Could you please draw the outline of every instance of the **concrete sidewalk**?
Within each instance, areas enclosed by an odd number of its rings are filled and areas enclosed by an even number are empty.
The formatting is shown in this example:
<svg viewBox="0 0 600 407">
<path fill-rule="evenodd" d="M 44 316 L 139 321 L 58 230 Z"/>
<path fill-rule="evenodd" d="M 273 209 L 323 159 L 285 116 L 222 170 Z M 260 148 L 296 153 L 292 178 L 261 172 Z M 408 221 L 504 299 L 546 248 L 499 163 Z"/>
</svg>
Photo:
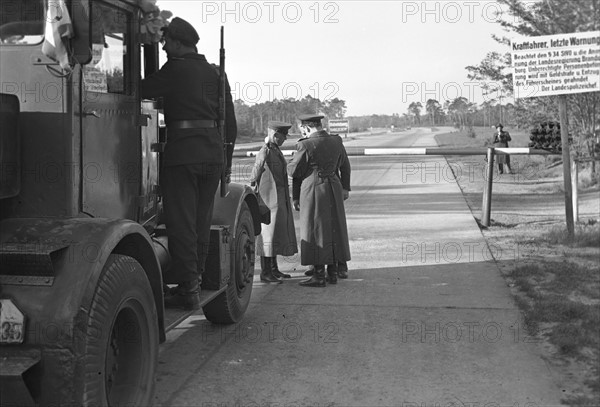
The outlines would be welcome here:
<svg viewBox="0 0 600 407">
<path fill-rule="evenodd" d="M 406 407 L 455 406 L 483 407 L 502 406 L 558 406 L 563 395 L 554 377 L 524 329 L 519 312 L 499 271 L 494 258 L 506 259 L 515 254 L 488 247 L 444 158 L 423 156 L 406 158 L 383 157 L 353 160 L 353 189 L 346 206 L 351 246 L 350 278 L 323 289 L 301 287 L 297 284 L 305 267 L 298 265 L 298 257 L 279 259 L 280 268 L 293 274 L 293 278 L 280 285 L 263 285 L 256 279 L 253 301 L 243 322 L 233 327 L 216 329 L 200 318 L 178 337 L 177 346 L 195 342 L 202 333 L 207 346 L 217 344 L 220 350 L 207 357 L 184 355 L 197 359 L 203 370 L 220 374 L 200 374 L 198 368 L 177 384 L 169 374 L 169 366 L 162 366 L 168 380 L 158 386 L 172 386 L 172 396 L 161 399 L 158 405 L 197 406 L 398 406 Z M 436 146 L 432 134 L 420 138 L 419 146 Z M 168 360 L 173 372 L 181 372 L 182 361 Z"/>
</svg>

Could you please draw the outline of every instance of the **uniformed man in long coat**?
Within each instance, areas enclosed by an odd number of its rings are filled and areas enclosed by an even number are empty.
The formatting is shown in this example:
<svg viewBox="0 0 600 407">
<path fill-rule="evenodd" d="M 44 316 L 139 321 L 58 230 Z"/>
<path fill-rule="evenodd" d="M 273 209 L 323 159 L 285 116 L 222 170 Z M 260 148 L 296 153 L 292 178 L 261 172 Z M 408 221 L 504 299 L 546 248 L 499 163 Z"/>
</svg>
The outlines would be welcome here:
<svg viewBox="0 0 600 407">
<path fill-rule="evenodd" d="M 293 202 L 295 209 L 300 211 L 301 246 L 301 265 L 314 265 L 315 271 L 311 278 L 300 283 L 302 286 L 326 287 L 325 266 L 329 266 L 327 282 L 337 283 L 336 263 L 351 260 L 344 204 L 344 200 L 349 197 L 351 167 L 341 138 L 337 135 L 331 135 L 322 129 L 321 121 L 324 116 L 307 114 L 300 116 L 300 128 L 305 137 L 297 143 L 297 150 L 288 166 L 288 172 L 293 178 Z"/>
<path fill-rule="evenodd" d="M 200 284 L 210 241 L 210 229 L 215 195 L 223 169 L 230 174 L 233 149 L 237 134 L 237 127 L 229 84 L 226 85 L 226 120 L 225 137 L 228 149 L 225 158 L 223 152 L 223 141 L 217 125 L 219 109 L 219 75 L 217 67 L 208 63 L 205 56 L 197 53 L 198 34 L 191 24 L 180 18 L 174 18 L 164 32 L 163 41 L 168 60 L 159 71 L 141 81 L 141 93 L 143 98 L 164 97 L 164 112 L 168 138 L 163 156 L 163 168 L 160 181 L 163 197 L 170 254 L 172 258 L 171 267 L 163 276 L 164 283 L 179 284 L 176 289 L 166 293 L 165 306 L 192 309 L 200 309 Z"/>
<path fill-rule="evenodd" d="M 496 126 L 497 131 L 494 135 L 493 144 L 494 142 L 494 147 L 505 148 L 509 147 L 508 143 L 511 139 L 509 132 L 503 130 L 503 126 L 500 122 Z M 502 154 L 497 154 L 496 157 L 497 162 L 500 175 L 504 173 L 503 168 L 506 164 L 508 174 L 511 174 L 510 155 Z"/>
<path fill-rule="evenodd" d="M 271 212 L 271 219 L 269 224 L 263 224 L 256 245 L 256 254 L 261 257 L 261 281 L 281 283 L 283 278 L 290 278 L 291 276 L 280 271 L 277 262 L 277 255 L 286 256 L 292 256 L 298 252 L 292 208 L 290 199 L 287 168 L 287 163 L 281 151 L 280 147 L 286 139 L 288 132 L 292 125 L 284 122 L 270 121 L 268 125 L 268 134 L 265 139 L 265 143 L 257 155 L 250 180 Z"/>
</svg>

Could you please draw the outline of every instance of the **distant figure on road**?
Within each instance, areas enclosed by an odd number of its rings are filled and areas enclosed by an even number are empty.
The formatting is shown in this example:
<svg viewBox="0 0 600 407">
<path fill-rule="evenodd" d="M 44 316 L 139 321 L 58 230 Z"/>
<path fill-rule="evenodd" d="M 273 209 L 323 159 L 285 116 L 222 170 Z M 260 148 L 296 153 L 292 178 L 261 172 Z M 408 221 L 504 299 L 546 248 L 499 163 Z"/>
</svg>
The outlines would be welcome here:
<svg viewBox="0 0 600 407">
<path fill-rule="evenodd" d="M 271 211 L 271 223 L 262 225 L 262 231 L 256 242 L 256 254 L 261 256 L 261 281 L 281 283 L 283 278 L 291 278 L 289 274 L 282 273 L 278 268 L 277 255 L 290 256 L 298 253 L 292 207 L 290 200 L 287 167 L 287 163 L 279 147 L 283 144 L 292 125 L 289 123 L 270 121 L 268 125 L 268 134 L 265 139 L 265 143 L 257 155 L 250 180 L 252 185 L 256 186 L 257 190 L 265 203 Z"/>
<path fill-rule="evenodd" d="M 496 126 L 497 131 L 494 135 L 493 144 L 494 142 L 494 147 L 505 148 L 509 147 L 508 143 L 511 139 L 509 132 L 503 130 L 503 126 L 500 122 Z M 501 154 L 496 155 L 498 165 L 499 173 L 503 175 L 503 165 L 506 164 L 508 174 L 511 174 L 510 159 L 510 155 Z"/>
<path fill-rule="evenodd" d="M 301 265 L 314 265 L 314 273 L 309 280 L 301 281 L 300 285 L 312 287 L 326 287 L 326 281 L 332 284 L 337 284 L 337 263 L 350 260 L 350 252 L 347 227 L 343 201 L 349 197 L 351 167 L 341 137 L 335 135 L 331 135 L 322 129 L 321 120 L 324 116 L 308 114 L 300 116 L 300 130 L 304 136 L 297 144 L 297 150 L 288 166 L 288 172 L 293 178 L 293 204 L 295 209 L 300 211 L 301 242 Z M 328 278 L 325 278 L 325 268 L 327 264 Z"/>
</svg>

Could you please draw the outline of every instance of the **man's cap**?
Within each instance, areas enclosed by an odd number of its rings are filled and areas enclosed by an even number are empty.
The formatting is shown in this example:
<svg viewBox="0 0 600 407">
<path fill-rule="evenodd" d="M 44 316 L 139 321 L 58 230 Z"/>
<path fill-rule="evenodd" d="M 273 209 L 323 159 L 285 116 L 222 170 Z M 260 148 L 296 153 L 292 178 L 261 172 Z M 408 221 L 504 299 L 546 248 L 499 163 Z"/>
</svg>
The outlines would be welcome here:
<svg viewBox="0 0 600 407">
<path fill-rule="evenodd" d="M 497 123 L 495 127 L 498 128 L 498 127 L 503 128 L 503 125 L 500 123 L 498 123 L 498 125 Z"/>
<path fill-rule="evenodd" d="M 314 122 L 319 123 L 324 117 L 323 115 L 311 114 L 302 114 L 304 115 L 300 115 L 298 118 L 302 123 L 309 122 Z"/>
<path fill-rule="evenodd" d="M 269 121 L 268 124 L 268 128 L 272 129 L 279 133 L 286 135 L 287 135 L 289 130 L 292 126 L 292 124 L 284 122 L 276 121 Z"/>
<path fill-rule="evenodd" d="M 165 34 L 174 39 L 178 40 L 185 45 L 191 46 L 195 46 L 199 40 L 199 36 L 197 32 L 191 24 L 184 20 L 178 17 L 175 17 L 168 26 L 162 28 Z"/>
</svg>

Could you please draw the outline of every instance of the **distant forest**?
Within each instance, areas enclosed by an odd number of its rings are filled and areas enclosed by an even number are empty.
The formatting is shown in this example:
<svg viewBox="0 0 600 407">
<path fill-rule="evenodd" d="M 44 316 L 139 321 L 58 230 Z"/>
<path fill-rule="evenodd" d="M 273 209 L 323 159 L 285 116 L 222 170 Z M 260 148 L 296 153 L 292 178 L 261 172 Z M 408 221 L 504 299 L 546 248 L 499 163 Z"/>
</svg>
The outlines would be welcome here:
<svg viewBox="0 0 600 407">
<path fill-rule="evenodd" d="M 469 102 L 465 97 L 459 97 L 452 101 L 446 101 L 443 105 L 436 100 L 429 99 L 424 106 L 419 102 L 412 102 L 407 111 L 401 114 L 397 113 L 390 115 L 375 114 L 362 116 L 345 116 L 347 107 L 345 100 L 337 98 L 324 101 L 307 94 L 302 100 L 288 99 L 276 100 L 250 105 L 241 100 L 235 100 L 235 111 L 238 124 L 238 133 L 241 138 L 253 140 L 260 140 L 265 136 L 268 121 L 272 120 L 285 121 L 293 124 L 292 133 L 297 132 L 297 117 L 302 114 L 309 113 L 317 113 L 326 116 L 325 125 L 327 125 L 327 119 L 348 119 L 350 124 L 350 132 L 357 132 L 366 131 L 372 128 L 392 128 L 396 129 L 417 126 L 453 126 L 459 128 L 474 126 L 491 126 L 501 121 L 506 125 L 517 125 L 517 118 L 519 113 L 512 104 L 502 105 L 490 102 L 479 105 Z"/>
<path fill-rule="evenodd" d="M 329 118 L 344 118 L 346 110 L 346 102 L 337 98 L 326 101 L 307 95 L 302 100 L 297 100 L 292 98 L 280 100 L 276 99 L 272 101 L 248 105 L 242 100 L 238 100 L 234 101 L 235 111 L 238 127 L 238 137 L 253 140 L 261 140 L 266 133 L 268 122 L 272 120 L 288 122 L 293 124 L 291 131 L 293 133 L 298 132 L 297 123 L 297 116 L 308 113 L 316 113 L 321 114 Z"/>
<path fill-rule="evenodd" d="M 377 114 L 346 117 L 346 101 L 338 98 L 327 101 L 321 101 L 309 95 L 300 100 L 289 99 L 272 101 L 249 106 L 242 101 L 236 101 L 236 111 L 241 137 L 252 139 L 262 139 L 268 120 L 283 120 L 293 123 L 292 133 L 297 131 L 296 117 L 303 113 L 320 113 L 329 118 L 349 118 L 351 132 L 366 131 L 372 128 L 403 128 L 417 126 L 451 126 L 471 131 L 473 126 L 492 126 L 501 122 L 505 127 L 531 130 L 541 123 L 559 120 L 557 96 L 514 98 L 509 37 L 492 36 L 496 41 L 506 46 L 506 53 L 490 52 L 478 63 L 465 67 L 468 79 L 479 83 L 487 100 L 479 105 L 462 96 L 451 100 L 417 100 L 392 115 Z M 597 31 L 600 27 L 600 0 L 587 1 L 575 0 L 548 0 L 532 3 L 525 0 L 497 0 L 507 8 L 507 13 L 497 21 L 506 31 L 523 36 L 551 35 L 561 33 Z M 572 151 L 574 155 L 591 158 L 593 164 L 597 161 L 600 148 L 600 92 L 566 94 L 569 133 L 573 136 Z M 600 165 L 597 171 L 600 177 Z"/>
</svg>

